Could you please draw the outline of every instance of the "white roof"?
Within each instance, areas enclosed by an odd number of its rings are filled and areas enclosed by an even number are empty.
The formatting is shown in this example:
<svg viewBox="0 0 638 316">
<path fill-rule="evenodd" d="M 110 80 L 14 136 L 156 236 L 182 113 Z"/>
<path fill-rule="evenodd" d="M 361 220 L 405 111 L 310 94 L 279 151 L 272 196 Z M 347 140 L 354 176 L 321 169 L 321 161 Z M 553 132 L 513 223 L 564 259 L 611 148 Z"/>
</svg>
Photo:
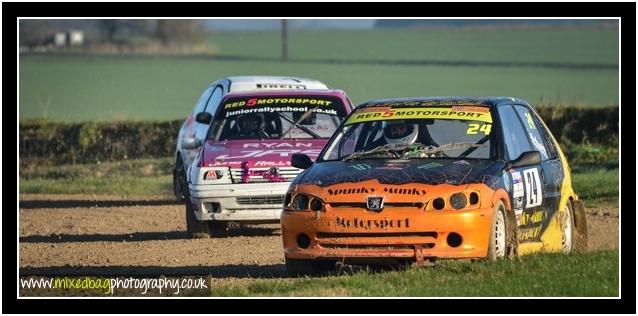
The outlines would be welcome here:
<svg viewBox="0 0 638 316">
<path fill-rule="evenodd" d="M 294 77 L 272 76 L 237 76 L 226 78 L 231 82 L 229 92 L 257 91 L 266 90 L 326 90 L 330 88 L 327 85 L 319 81 L 314 79 Z"/>
</svg>

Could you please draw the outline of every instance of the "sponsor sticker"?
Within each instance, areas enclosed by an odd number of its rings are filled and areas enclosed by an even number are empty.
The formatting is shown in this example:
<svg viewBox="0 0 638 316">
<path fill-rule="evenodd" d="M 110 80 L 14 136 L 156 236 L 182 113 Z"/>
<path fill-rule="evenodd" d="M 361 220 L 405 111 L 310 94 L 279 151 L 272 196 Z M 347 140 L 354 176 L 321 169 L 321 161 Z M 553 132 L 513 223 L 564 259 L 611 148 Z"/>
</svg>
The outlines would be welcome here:
<svg viewBox="0 0 638 316">
<path fill-rule="evenodd" d="M 336 226 L 341 228 L 366 230 L 375 229 L 410 228 L 409 218 L 397 219 L 391 219 L 387 218 L 383 219 L 371 219 L 349 218 L 344 218 L 337 216 L 335 220 Z"/>
<path fill-rule="evenodd" d="M 224 109 L 231 109 L 243 107 L 251 107 L 261 105 L 279 105 L 283 104 L 292 105 L 310 105 L 325 106 L 329 106 L 334 102 L 330 100 L 311 98 L 293 98 L 253 98 L 239 101 L 229 102 L 224 105 Z"/>
<path fill-rule="evenodd" d="M 358 110 L 346 121 L 345 125 L 369 121 L 388 120 L 415 119 L 452 119 L 457 120 L 480 121 L 488 123 L 492 123 L 492 118 L 490 113 L 482 112 L 471 110 L 465 110 L 461 111 L 446 107 L 411 108 L 379 108 L 373 107 L 364 111 Z"/>
<path fill-rule="evenodd" d="M 517 171 L 511 171 L 512 181 L 513 187 L 513 191 L 512 195 L 514 199 L 521 198 L 524 196 L 524 187 L 522 179 L 521 173 Z"/>
<path fill-rule="evenodd" d="M 508 191 L 509 193 L 510 189 L 510 182 L 509 175 L 506 173 L 504 173 L 502 177 L 504 186 L 507 192 Z"/>
</svg>

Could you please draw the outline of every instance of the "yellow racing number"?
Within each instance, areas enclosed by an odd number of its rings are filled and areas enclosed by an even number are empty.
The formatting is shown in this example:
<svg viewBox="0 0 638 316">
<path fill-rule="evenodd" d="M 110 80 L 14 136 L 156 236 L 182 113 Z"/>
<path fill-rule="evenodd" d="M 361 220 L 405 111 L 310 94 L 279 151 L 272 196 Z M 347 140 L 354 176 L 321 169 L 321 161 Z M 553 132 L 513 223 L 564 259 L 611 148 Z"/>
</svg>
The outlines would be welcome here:
<svg viewBox="0 0 638 316">
<path fill-rule="evenodd" d="M 470 135 L 474 135 L 478 134 L 479 131 L 484 133 L 485 135 L 489 135 L 491 131 L 491 128 L 492 124 L 484 124 L 470 123 L 466 132 L 466 134 Z"/>
</svg>

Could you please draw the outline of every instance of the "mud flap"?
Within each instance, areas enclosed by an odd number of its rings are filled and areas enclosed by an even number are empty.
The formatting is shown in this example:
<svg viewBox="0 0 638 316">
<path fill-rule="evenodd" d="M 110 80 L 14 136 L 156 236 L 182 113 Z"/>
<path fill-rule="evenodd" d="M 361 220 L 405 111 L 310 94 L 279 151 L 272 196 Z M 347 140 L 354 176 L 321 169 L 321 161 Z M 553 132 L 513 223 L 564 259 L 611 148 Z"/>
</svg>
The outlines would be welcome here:
<svg viewBox="0 0 638 316">
<path fill-rule="evenodd" d="M 507 240 L 506 257 L 509 259 L 514 259 L 518 257 L 518 235 L 517 237 L 518 227 L 515 213 L 512 211 L 506 211 L 506 218 L 507 222 L 506 226 L 507 232 Z"/>
<path fill-rule="evenodd" d="M 415 262 L 417 267 L 423 266 L 425 264 L 422 252 L 422 245 L 414 245 L 415 249 Z"/>
<path fill-rule="evenodd" d="M 574 251 L 587 251 L 588 235 L 586 217 L 585 209 L 584 204 L 581 200 L 572 200 L 571 203 L 574 219 L 575 232 L 574 233 Z"/>
</svg>

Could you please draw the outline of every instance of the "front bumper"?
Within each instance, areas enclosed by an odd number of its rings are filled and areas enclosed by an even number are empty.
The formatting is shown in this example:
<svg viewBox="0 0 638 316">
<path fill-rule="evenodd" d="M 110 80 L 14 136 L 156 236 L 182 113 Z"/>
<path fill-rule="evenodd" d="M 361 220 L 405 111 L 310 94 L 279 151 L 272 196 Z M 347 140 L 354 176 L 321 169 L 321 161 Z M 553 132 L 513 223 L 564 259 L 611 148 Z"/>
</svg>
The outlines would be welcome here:
<svg viewBox="0 0 638 316">
<path fill-rule="evenodd" d="M 329 209 L 324 212 L 283 211 L 281 217 L 284 251 L 286 258 L 303 259 L 393 258 L 415 259 L 419 260 L 435 258 L 479 258 L 487 255 L 493 212 L 492 207 L 488 208 L 458 211 L 428 211 L 396 207 L 383 209 L 379 214 L 360 209 L 340 209 L 336 211 Z"/>
<path fill-rule="evenodd" d="M 228 221 L 246 221 L 264 223 L 275 223 L 279 222 L 283 204 L 283 199 L 291 182 L 270 182 L 268 183 L 226 184 L 206 185 L 189 184 L 190 196 L 196 218 L 203 221 L 209 220 Z"/>
</svg>

